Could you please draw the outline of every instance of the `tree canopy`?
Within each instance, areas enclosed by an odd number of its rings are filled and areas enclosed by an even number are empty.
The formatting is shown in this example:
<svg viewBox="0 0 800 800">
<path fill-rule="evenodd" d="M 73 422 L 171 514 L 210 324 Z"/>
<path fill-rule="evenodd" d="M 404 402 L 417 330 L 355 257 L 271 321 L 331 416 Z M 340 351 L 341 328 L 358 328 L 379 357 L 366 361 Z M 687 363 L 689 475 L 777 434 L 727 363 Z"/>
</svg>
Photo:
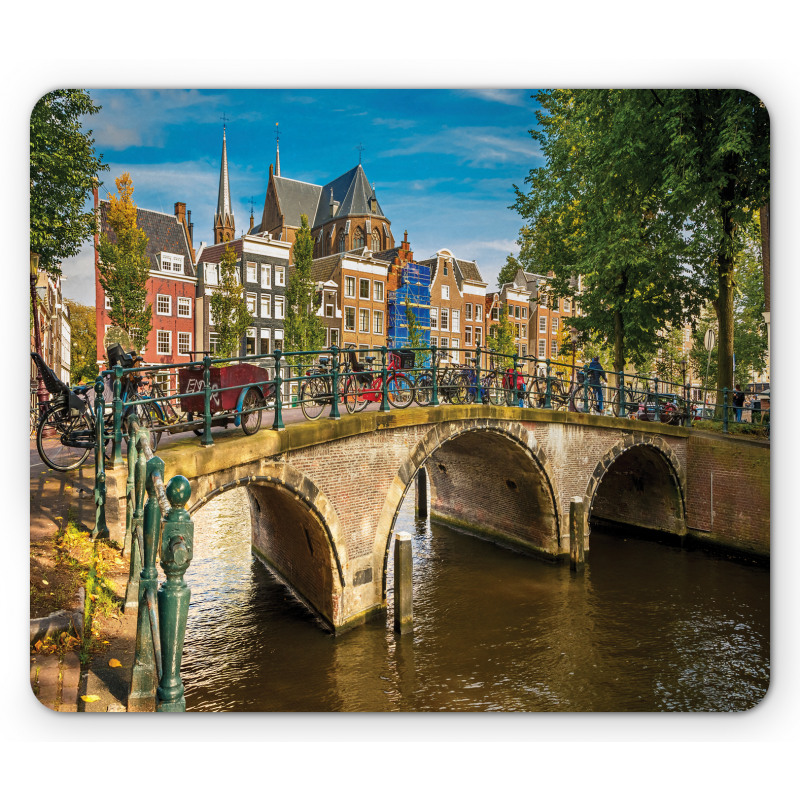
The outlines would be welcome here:
<svg viewBox="0 0 800 800">
<path fill-rule="evenodd" d="M 553 270 L 552 284 L 557 294 L 579 298 L 583 316 L 571 321 L 583 338 L 613 345 L 615 371 L 622 369 L 626 360 L 645 361 L 658 349 L 660 332 L 695 318 L 706 300 L 713 303 L 720 324 L 720 385 L 731 386 L 733 341 L 733 263 L 742 245 L 742 226 L 750 214 L 769 199 L 769 138 L 767 112 L 756 96 L 736 90 L 560 90 L 539 93 L 538 128 L 530 132 L 541 146 L 546 165 L 529 173 L 526 194 L 517 187 L 514 207 L 525 219 L 520 261 L 535 272 Z"/>
<path fill-rule="evenodd" d="M 136 350 L 141 353 L 146 346 L 152 323 L 152 304 L 147 302 L 147 285 L 150 263 L 146 251 L 148 237 L 137 225 L 137 210 L 133 200 L 134 187 L 127 172 L 115 180 L 119 196 L 109 193 L 106 217 L 108 227 L 113 235 L 101 233 L 98 249 L 99 257 L 99 279 L 110 305 L 109 316 L 113 324 L 117 325 L 129 334 Z"/>
<path fill-rule="evenodd" d="M 98 376 L 96 341 L 96 311 L 94 307 L 86 306 L 71 300 L 65 300 L 68 309 L 71 329 L 70 340 L 71 351 L 70 372 L 70 381 L 73 385 L 86 384 L 91 382 Z"/>
<path fill-rule="evenodd" d="M 53 275 L 61 274 L 60 264 L 65 259 L 78 254 L 83 243 L 95 233 L 95 217 L 92 210 L 84 210 L 85 203 L 90 197 L 99 172 L 109 168 L 95 155 L 91 131 L 82 131 L 81 118 L 99 113 L 100 107 L 94 104 L 88 92 L 81 90 L 56 90 L 45 95 L 36 103 L 30 118 L 30 250 L 39 254 L 39 267 Z"/>
<path fill-rule="evenodd" d="M 218 339 L 216 356 L 220 358 L 230 358 L 238 355 L 247 327 L 252 323 L 252 316 L 248 310 L 243 288 L 237 277 L 238 271 L 236 254 L 232 247 L 226 246 L 220 265 L 220 277 L 219 288 L 212 293 L 209 302 L 210 309 Z"/>
</svg>

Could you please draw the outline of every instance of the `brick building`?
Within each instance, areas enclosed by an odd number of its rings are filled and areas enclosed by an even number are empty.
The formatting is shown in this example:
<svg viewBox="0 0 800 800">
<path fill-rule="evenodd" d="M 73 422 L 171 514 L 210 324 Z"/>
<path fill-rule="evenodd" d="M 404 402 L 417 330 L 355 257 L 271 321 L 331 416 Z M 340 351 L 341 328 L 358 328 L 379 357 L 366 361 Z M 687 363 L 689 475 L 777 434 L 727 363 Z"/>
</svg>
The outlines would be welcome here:
<svg viewBox="0 0 800 800">
<path fill-rule="evenodd" d="M 191 360 L 189 352 L 197 349 L 196 278 L 193 257 L 191 222 L 184 203 L 179 202 L 174 205 L 174 215 L 137 208 L 137 225 L 148 237 L 146 252 L 150 265 L 147 287 L 147 302 L 152 305 L 152 327 L 145 347 L 141 353 L 147 364 L 177 363 Z M 99 270 L 95 267 L 97 355 L 98 363 L 105 366 L 106 358 L 104 339 L 105 333 L 112 324 L 109 315 L 110 303 L 99 281 Z M 95 195 L 100 230 L 113 242 L 116 236 L 107 223 L 108 201 L 98 203 Z M 95 265 L 100 260 L 95 237 Z"/>
<path fill-rule="evenodd" d="M 476 262 L 457 259 L 448 249 L 440 249 L 434 258 L 417 262 L 431 268 L 430 317 L 430 341 L 432 345 L 449 350 L 451 360 L 464 364 L 464 349 L 472 350 L 478 345 L 485 346 L 486 323 L 484 317 L 487 284 L 482 277 Z"/>
</svg>

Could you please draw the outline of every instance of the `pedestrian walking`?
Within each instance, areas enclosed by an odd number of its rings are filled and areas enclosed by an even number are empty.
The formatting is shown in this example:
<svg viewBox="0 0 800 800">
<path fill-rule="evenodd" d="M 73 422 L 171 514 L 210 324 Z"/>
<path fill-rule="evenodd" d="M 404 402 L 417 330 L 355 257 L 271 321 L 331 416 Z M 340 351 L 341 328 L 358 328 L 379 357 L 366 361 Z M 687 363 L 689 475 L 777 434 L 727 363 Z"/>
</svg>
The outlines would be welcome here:
<svg viewBox="0 0 800 800">
<path fill-rule="evenodd" d="M 735 422 L 740 423 L 742 420 L 742 412 L 744 404 L 745 396 L 739 384 L 736 384 L 734 393 L 733 394 L 733 403 L 735 418 Z"/>
<path fill-rule="evenodd" d="M 606 374 L 599 362 L 599 357 L 594 356 L 586 369 L 589 379 L 589 384 L 596 396 L 598 411 L 602 413 L 603 409 L 603 398 L 601 381 L 606 381 Z"/>
</svg>

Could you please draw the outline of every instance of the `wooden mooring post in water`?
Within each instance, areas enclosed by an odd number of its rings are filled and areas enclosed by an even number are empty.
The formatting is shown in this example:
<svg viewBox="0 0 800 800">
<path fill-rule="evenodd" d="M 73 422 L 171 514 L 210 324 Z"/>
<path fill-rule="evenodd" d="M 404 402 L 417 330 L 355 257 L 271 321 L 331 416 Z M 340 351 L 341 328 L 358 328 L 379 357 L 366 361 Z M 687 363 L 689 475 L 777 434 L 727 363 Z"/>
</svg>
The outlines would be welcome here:
<svg viewBox="0 0 800 800">
<path fill-rule="evenodd" d="M 394 628 L 398 633 L 402 634 L 413 631 L 412 589 L 412 543 L 411 534 L 404 532 L 398 532 L 395 539 L 394 566 Z"/>
<path fill-rule="evenodd" d="M 570 502 L 569 530 L 570 542 L 570 567 L 572 571 L 578 572 L 583 571 L 585 562 L 584 553 L 584 536 L 585 528 L 584 505 L 583 499 L 579 497 L 573 497 Z"/>
</svg>

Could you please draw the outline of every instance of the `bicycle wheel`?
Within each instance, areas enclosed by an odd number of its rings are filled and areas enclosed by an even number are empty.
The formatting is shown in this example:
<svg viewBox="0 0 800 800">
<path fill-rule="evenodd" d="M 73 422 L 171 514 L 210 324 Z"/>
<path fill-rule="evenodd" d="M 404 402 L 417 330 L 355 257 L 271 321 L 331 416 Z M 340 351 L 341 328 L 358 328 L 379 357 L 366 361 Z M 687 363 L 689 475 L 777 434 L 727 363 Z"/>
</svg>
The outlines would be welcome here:
<svg viewBox="0 0 800 800">
<path fill-rule="evenodd" d="M 454 376 L 452 383 L 451 403 L 462 405 L 468 402 L 470 386 L 470 380 L 464 374 L 458 374 Z"/>
<path fill-rule="evenodd" d="M 433 397 L 433 373 L 429 371 L 423 371 L 416 376 L 415 383 L 415 398 L 418 405 L 423 406 L 431 405 Z"/>
<path fill-rule="evenodd" d="M 355 375 L 348 375 L 345 380 L 342 394 L 348 413 L 355 413 L 363 410 L 366 406 L 368 401 L 365 395 L 365 387 Z"/>
<path fill-rule="evenodd" d="M 387 397 L 389 404 L 395 408 L 401 409 L 409 407 L 414 399 L 414 386 L 410 378 L 404 374 L 400 373 L 395 373 L 388 378 L 387 385 Z"/>
<path fill-rule="evenodd" d="M 150 429 L 150 448 L 154 454 L 157 450 L 162 434 L 161 430 L 153 430 L 153 428 L 164 425 L 164 420 L 163 413 L 156 403 L 152 402 L 148 402 L 136 406 L 136 417 L 141 427 Z"/>
<path fill-rule="evenodd" d="M 299 395 L 299 401 L 304 416 L 309 420 L 314 420 L 318 418 L 327 402 L 328 391 L 326 383 L 324 379 L 319 377 L 312 377 L 302 385 Z"/>
<path fill-rule="evenodd" d="M 488 395 L 489 403 L 492 405 L 501 405 L 504 403 L 505 395 L 500 377 L 497 374 L 493 374 L 488 377 L 485 389 Z"/>
<path fill-rule="evenodd" d="M 240 418 L 240 422 L 242 429 L 246 435 L 253 435 L 259 430 L 262 420 L 262 409 L 259 407 L 263 405 L 261 393 L 255 388 L 251 387 L 247 391 L 244 398 Z"/>
<path fill-rule="evenodd" d="M 76 446 L 76 442 L 88 443 L 94 441 L 93 428 L 87 412 L 72 415 L 69 410 L 63 407 L 57 407 L 49 410 L 39 421 L 36 439 L 38 453 L 47 466 L 58 471 L 66 471 L 82 466 L 93 448 Z"/>
</svg>

